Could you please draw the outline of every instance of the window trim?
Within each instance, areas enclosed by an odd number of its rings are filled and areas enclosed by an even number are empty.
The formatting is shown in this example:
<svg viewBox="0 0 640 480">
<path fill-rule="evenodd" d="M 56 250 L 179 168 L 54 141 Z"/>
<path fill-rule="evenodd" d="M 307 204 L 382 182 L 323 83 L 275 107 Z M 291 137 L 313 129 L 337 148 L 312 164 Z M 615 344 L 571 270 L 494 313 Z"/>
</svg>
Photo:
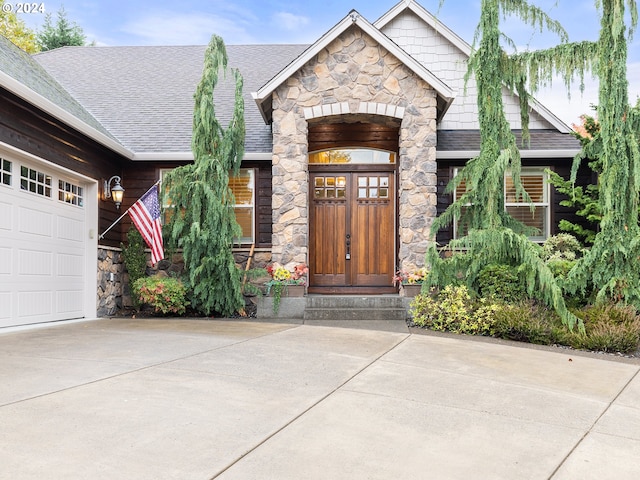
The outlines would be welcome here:
<svg viewBox="0 0 640 480">
<path fill-rule="evenodd" d="M 251 237 L 240 237 L 237 242 L 242 245 L 253 244 L 257 243 L 256 242 L 256 169 L 249 167 L 246 168 L 240 168 L 239 173 L 240 175 L 243 171 L 250 173 L 251 200 L 250 204 L 240 204 L 234 203 L 234 212 L 238 209 L 251 209 Z M 235 200 L 235 193 L 234 198 Z"/>
</svg>

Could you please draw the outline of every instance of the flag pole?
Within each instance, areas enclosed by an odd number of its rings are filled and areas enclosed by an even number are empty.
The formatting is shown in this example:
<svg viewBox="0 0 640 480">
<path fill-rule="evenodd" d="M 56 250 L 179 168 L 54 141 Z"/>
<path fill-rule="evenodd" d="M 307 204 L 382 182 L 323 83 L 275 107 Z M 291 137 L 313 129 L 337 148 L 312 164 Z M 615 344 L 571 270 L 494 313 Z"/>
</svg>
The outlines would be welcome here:
<svg viewBox="0 0 640 480">
<path fill-rule="evenodd" d="M 106 229 L 103 233 L 99 235 L 99 239 L 102 240 L 106 234 L 107 233 L 119 222 L 127 215 L 131 207 L 129 207 L 125 212 Z M 147 191 L 147 192 L 153 188 L 160 184 L 161 180 L 159 180 L 151 186 Z"/>
<path fill-rule="evenodd" d="M 129 210 L 128 208 L 123 214 L 106 229 L 99 237 L 100 240 L 104 239 L 104 237 L 108 231 L 109 231 L 123 218 L 128 214 Z"/>
</svg>

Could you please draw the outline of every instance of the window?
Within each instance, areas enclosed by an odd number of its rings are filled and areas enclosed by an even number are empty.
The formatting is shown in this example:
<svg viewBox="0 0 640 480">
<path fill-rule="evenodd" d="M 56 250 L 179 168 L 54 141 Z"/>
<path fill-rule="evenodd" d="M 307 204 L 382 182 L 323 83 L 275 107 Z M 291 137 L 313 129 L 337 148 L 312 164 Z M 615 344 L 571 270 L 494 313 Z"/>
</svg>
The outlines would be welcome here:
<svg viewBox="0 0 640 480">
<path fill-rule="evenodd" d="M 51 198 L 52 194 L 52 178 L 51 176 L 30 168 L 23 166 L 21 168 L 21 176 L 20 185 L 21 189 L 39 195 Z"/>
<path fill-rule="evenodd" d="M 240 169 L 238 176 L 230 176 L 229 183 L 230 188 L 235 198 L 235 203 L 234 208 L 236 219 L 242 230 L 240 243 L 254 243 L 255 235 L 255 173 L 254 169 Z"/>
<path fill-rule="evenodd" d="M 83 206 L 83 187 L 61 180 L 59 180 L 59 193 L 58 197 L 60 201 L 73 205 L 81 207 Z"/>
<path fill-rule="evenodd" d="M 522 185 L 529 196 L 532 204 L 536 207 L 532 213 L 529 203 L 524 202 L 522 198 L 516 199 L 515 187 L 510 174 L 505 174 L 505 207 L 508 213 L 513 217 L 528 226 L 536 228 L 540 232 L 536 235 L 529 238 L 534 241 L 544 241 L 549 235 L 550 212 L 549 203 L 549 187 L 544 169 L 538 168 L 528 168 L 524 167 L 521 172 L 521 179 Z"/>
<path fill-rule="evenodd" d="M 550 221 L 549 186 L 544 167 L 523 167 L 521 171 L 521 181 L 524 188 L 530 197 L 532 203 L 535 207 L 535 211 L 531 211 L 530 203 L 526 202 L 521 198 L 516 199 L 515 187 L 510 173 L 506 173 L 504 181 L 505 208 L 510 215 L 524 224 L 537 229 L 539 233 L 529 238 L 533 241 L 544 241 L 550 235 Z M 466 190 L 466 183 L 462 182 L 454 192 L 454 200 L 458 199 Z M 463 232 L 458 232 L 458 227 L 454 223 L 454 238 L 461 236 Z M 458 174 L 458 169 L 454 169 L 454 176 Z"/>
<path fill-rule="evenodd" d="M 10 186 L 13 183 L 11 182 L 12 176 L 12 162 L 6 159 L 0 158 L 0 182 L 1 184 Z"/>
<path fill-rule="evenodd" d="M 388 151 L 366 148 L 342 148 L 313 152 L 309 154 L 309 164 L 394 164 L 396 160 L 396 154 Z"/>
<path fill-rule="evenodd" d="M 242 232 L 240 239 L 240 243 L 254 243 L 255 239 L 255 169 L 241 168 L 237 177 L 229 176 L 229 186 L 235 198 L 234 210 L 238 224 L 240 225 Z M 171 201 L 166 195 L 163 195 L 162 206 L 162 221 L 164 225 L 169 222 L 173 211 Z M 161 182 L 165 175 L 172 170 L 164 169 L 160 171 Z"/>
</svg>

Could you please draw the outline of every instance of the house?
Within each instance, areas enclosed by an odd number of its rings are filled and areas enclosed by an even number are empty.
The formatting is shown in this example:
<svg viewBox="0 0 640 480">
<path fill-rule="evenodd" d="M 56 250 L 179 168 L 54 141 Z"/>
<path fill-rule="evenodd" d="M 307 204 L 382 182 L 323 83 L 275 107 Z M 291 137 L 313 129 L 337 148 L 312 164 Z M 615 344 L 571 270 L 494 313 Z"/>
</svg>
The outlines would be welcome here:
<svg viewBox="0 0 640 480">
<path fill-rule="evenodd" d="M 402 0 L 373 24 L 353 10 L 312 45 L 228 45 L 229 63 L 244 76 L 247 136 L 241 175 L 231 181 L 237 200 L 236 212 L 244 233 L 236 252 L 245 256 L 253 244 L 259 262 L 306 263 L 310 266 L 309 292 L 321 294 L 397 294 L 391 278 L 398 268 L 410 270 L 423 265 L 432 220 L 453 200 L 443 189 L 459 168 L 480 151 L 474 79 L 463 92 L 463 77 L 471 47 L 413 0 Z M 135 47 L 66 47 L 30 57 L 0 37 L 0 165 L 0 327 L 74 318 L 91 318 L 112 312 L 121 286 L 117 250 L 130 224 L 127 217 L 102 238 L 98 237 L 120 214 L 111 200 L 103 197 L 105 182 L 117 176 L 126 191 L 122 209 L 126 209 L 169 169 L 194 160 L 190 147 L 194 91 L 201 75 L 205 46 Z M 552 234 L 561 218 L 573 219 L 573 213 L 559 206 L 560 197 L 544 180 L 547 166 L 566 176 L 579 145 L 563 122 L 544 106 L 533 101 L 530 114 L 531 144 L 522 148 L 523 181 L 537 207 L 534 214 L 514 198 L 506 198 L 510 213 L 540 229 L 539 241 Z M 233 88 L 224 82 L 215 93 L 218 118 L 230 116 Z M 518 97 L 504 89 L 505 104 L 514 133 L 521 135 Z M 437 241 L 446 242 L 457 234 L 454 228 L 439 233 Z M 98 303 L 93 279 L 98 271 Z"/>
</svg>

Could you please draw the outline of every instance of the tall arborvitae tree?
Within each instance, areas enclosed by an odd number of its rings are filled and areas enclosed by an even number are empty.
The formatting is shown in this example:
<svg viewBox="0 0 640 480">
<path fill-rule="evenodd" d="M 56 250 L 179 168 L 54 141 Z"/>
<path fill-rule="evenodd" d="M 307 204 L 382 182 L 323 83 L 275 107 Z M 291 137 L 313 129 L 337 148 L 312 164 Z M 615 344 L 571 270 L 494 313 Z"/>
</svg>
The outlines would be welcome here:
<svg viewBox="0 0 640 480">
<path fill-rule="evenodd" d="M 236 267 L 232 251 L 233 239 L 240 237 L 240 228 L 236 221 L 233 206 L 235 202 L 229 186 L 229 175 L 238 173 L 244 150 L 245 126 L 244 120 L 243 81 L 238 70 L 232 69 L 235 81 L 235 104 L 232 118 L 227 128 L 223 128 L 215 114 L 214 101 L 214 89 L 218 83 L 220 71 L 226 72 L 228 60 L 224 41 L 214 34 L 206 51 L 202 78 L 196 90 L 192 144 L 195 162 L 178 168 L 166 175 L 164 186 L 166 203 L 173 205 L 173 213 L 169 227 L 170 240 L 172 245 L 182 248 L 190 288 L 192 292 L 191 305 L 208 316 L 215 312 L 228 316 L 244 307 L 241 291 L 240 270 Z"/>
<path fill-rule="evenodd" d="M 552 64 L 534 56 L 522 56 L 532 76 L 550 80 L 555 73 L 562 74 L 568 84 L 574 69 L 581 71 L 588 67 L 594 69 L 599 79 L 598 119 L 601 131 L 583 149 L 574 162 L 572 174 L 574 180 L 582 158 L 598 159 L 601 171 L 599 179 L 600 188 L 599 199 L 602 219 L 591 250 L 582 258 L 570 273 L 567 284 L 569 292 L 595 290 L 597 301 L 611 300 L 628 303 L 640 309 L 640 229 L 638 225 L 638 197 L 640 190 L 640 156 L 638 142 L 640 135 L 640 106 L 630 108 L 628 96 L 627 67 L 627 42 L 637 24 L 638 15 L 636 2 L 632 0 L 596 0 L 596 7 L 601 10 L 601 27 L 598 41 L 569 45 L 562 50 L 558 61 Z M 629 8 L 631 24 L 628 37 L 626 32 L 625 5 Z"/>
<path fill-rule="evenodd" d="M 501 46 L 500 41 L 505 38 L 499 28 L 501 16 L 515 15 L 528 24 L 541 30 L 545 28 L 566 41 L 566 34 L 558 22 L 551 20 L 542 10 L 522 0 L 482 0 L 480 20 L 473 43 L 477 46 L 470 57 L 466 80 L 473 74 L 477 85 L 477 98 L 481 139 L 480 154 L 469 161 L 449 185 L 447 190 L 452 191 L 464 182 L 466 190 L 433 224 L 432 234 L 457 220 L 461 231 L 468 231 L 466 235 L 449 243 L 449 248 L 453 250 L 460 248 L 466 249 L 469 255 L 455 256 L 444 262 L 434 246 L 428 252 L 427 261 L 431 268 L 428 282 L 432 285 L 443 285 L 452 281 L 451 271 L 462 271 L 469 285 L 473 286 L 481 270 L 490 263 L 504 263 L 518 265 L 529 294 L 540 296 L 542 300 L 555 309 L 570 328 L 578 321 L 567 309 L 561 291 L 552 274 L 540 257 L 536 246 L 524 235 L 525 229 L 504 210 L 504 175 L 509 172 L 513 179 L 517 196 L 528 202 L 529 198 L 520 181 L 521 163 L 519 150 L 504 111 L 502 89 L 504 85 L 519 93 L 524 141 L 528 141 L 528 94 L 525 88 L 525 76 L 518 63 L 513 61 Z"/>
</svg>

